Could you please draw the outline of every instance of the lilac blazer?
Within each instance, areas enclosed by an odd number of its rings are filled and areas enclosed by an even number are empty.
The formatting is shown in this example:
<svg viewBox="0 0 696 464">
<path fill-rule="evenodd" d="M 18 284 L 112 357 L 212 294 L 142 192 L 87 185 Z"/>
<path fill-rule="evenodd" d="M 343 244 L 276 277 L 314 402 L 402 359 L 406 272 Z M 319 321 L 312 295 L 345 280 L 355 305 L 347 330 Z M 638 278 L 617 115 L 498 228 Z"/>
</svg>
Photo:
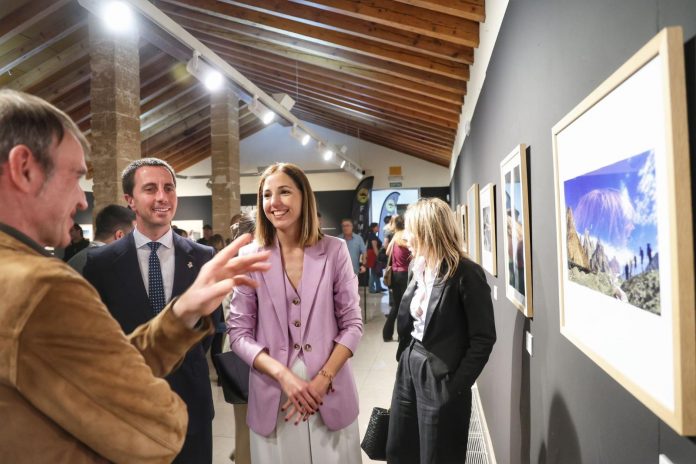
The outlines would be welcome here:
<svg viewBox="0 0 696 464">
<path fill-rule="evenodd" d="M 302 351 L 309 377 L 313 378 L 323 366 L 337 343 L 344 345 L 354 353 L 361 337 L 363 328 L 359 303 L 358 284 L 345 241 L 325 235 L 316 245 L 305 248 L 300 298 L 301 330 L 301 347 L 310 345 L 312 349 Z M 240 256 L 269 248 L 271 268 L 267 273 L 254 272 L 249 275 L 261 285 L 256 289 L 245 287 L 236 287 L 232 295 L 227 323 L 232 350 L 251 366 L 256 356 L 265 349 L 272 357 L 287 366 L 291 353 L 283 269 L 280 251 L 277 241 L 272 247 L 262 247 L 254 242 L 241 249 Z M 283 391 L 277 382 L 251 367 L 247 421 L 250 428 L 259 435 L 268 436 L 274 431 Z M 339 430 L 351 424 L 358 417 L 358 395 L 349 359 L 333 380 L 334 391 L 326 395 L 319 412 L 329 430 Z"/>
</svg>

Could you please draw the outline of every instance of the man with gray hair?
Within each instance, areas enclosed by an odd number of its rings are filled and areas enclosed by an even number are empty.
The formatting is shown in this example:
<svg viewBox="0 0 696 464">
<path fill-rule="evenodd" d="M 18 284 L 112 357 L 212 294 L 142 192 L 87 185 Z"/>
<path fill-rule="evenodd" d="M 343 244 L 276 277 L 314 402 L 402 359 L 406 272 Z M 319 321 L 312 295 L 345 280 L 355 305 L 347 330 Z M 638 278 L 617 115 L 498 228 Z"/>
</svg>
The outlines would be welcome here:
<svg viewBox="0 0 696 464">
<path fill-rule="evenodd" d="M 66 247 L 76 211 L 88 208 L 79 180 L 87 171 L 85 156 L 90 146 L 69 116 L 41 99 L 4 88 L 0 92 L 0 194 L 4 207 L 0 209 L 0 386 L 0 456 L 1 463 L 71 462 L 76 464 L 102 462 L 155 463 L 171 462 L 182 446 L 188 420 L 186 406 L 161 377 L 177 366 L 188 350 L 213 330 L 209 316 L 235 285 L 257 285 L 244 274 L 269 268 L 266 254 L 234 258 L 239 248 L 250 241 L 248 236 L 227 247 L 203 267 L 187 291 L 166 306 L 158 316 L 126 336 L 100 300 L 94 288 L 65 263 L 50 256 L 43 247 Z"/>
</svg>

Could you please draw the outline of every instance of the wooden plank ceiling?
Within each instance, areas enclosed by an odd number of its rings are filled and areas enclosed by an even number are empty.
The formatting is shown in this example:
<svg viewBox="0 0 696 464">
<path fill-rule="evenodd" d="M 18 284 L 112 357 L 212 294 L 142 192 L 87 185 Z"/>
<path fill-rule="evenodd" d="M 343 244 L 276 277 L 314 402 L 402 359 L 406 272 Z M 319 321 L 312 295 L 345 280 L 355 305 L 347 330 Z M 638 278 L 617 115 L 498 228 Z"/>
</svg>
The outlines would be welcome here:
<svg viewBox="0 0 696 464">
<path fill-rule="evenodd" d="M 448 167 L 474 54 L 479 42 L 479 23 L 485 19 L 484 0 L 240 0 L 152 0 L 154 4 L 227 61 L 267 93 L 288 93 L 296 102 L 292 112 L 300 119 Z M 0 11 L 0 84 L 41 96 L 67 112 L 88 134 L 91 123 L 88 14 L 75 0 L 15 0 L 7 11 Z M 140 58 L 142 155 L 165 158 L 180 171 L 210 156 L 210 117 L 208 92 L 186 72 L 183 60 L 190 52 L 153 30 L 141 31 Z M 240 109 L 240 138 L 249 137 L 265 126 L 244 107 Z"/>
</svg>

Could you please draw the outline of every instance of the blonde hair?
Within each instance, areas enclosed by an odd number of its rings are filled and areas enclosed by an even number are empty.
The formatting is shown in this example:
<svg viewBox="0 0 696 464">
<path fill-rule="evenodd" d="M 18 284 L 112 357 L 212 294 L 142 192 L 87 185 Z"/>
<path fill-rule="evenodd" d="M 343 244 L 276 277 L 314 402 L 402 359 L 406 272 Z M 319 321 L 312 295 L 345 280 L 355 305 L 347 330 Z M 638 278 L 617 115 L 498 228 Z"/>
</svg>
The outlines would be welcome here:
<svg viewBox="0 0 696 464">
<path fill-rule="evenodd" d="M 457 271 L 460 260 L 464 258 L 463 251 L 461 247 L 461 232 L 457 226 L 454 214 L 446 203 L 438 198 L 425 198 L 419 200 L 408 207 L 405 215 L 406 229 L 410 235 L 410 243 L 416 256 L 423 256 L 430 267 L 441 262 L 441 269 L 447 269 L 446 279 L 450 277 Z"/>
<path fill-rule="evenodd" d="M 263 189 L 265 181 L 269 176 L 281 172 L 289 176 L 302 194 L 302 208 L 300 216 L 300 233 L 299 242 L 301 246 L 311 246 L 317 243 L 323 236 L 320 228 L 315 197 L 308 180 L 301 168 L 291 163 L 274 163 L 265 170 L 260 177 L 258 190 L 256 222 L 257 224 L 255 236 L 257 242 L 265 246 L 271 246 L 275 240 L 276 234 L 275 228 L 265 214 L 263 207 Z"/>
</svg>

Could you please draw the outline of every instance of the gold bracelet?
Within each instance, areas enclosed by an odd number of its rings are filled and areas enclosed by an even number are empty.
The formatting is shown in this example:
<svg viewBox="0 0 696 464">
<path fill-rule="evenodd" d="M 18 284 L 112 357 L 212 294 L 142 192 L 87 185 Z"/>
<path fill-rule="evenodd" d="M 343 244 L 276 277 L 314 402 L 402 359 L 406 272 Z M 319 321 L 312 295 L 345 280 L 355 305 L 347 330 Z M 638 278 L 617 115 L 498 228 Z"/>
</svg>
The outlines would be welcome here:
<svg viewBox="0 0 696 464">
<path fill-rule="evenodd" d="M 328 379 L 329 381 L 328 392 L 334 391 L 332 383 L 334 376 L 328 372 L 324 369 L 321 369 L 319 372 L 320 375 Z"/>
</svg>

